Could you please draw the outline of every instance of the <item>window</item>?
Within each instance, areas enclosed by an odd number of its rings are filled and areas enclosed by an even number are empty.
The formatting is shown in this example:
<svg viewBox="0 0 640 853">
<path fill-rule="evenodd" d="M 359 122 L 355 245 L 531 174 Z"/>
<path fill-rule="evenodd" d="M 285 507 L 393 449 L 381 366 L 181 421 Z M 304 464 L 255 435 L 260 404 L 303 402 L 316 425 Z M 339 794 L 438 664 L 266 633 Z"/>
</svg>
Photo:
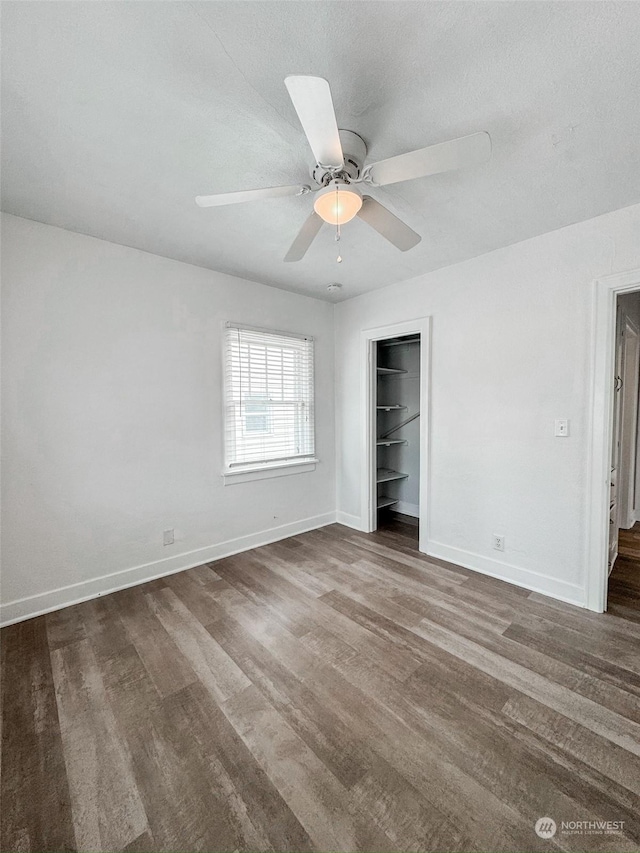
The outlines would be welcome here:
<svg viewBox="0 0 640 853">
<path fill-rule="evenodd" d="M 264 401 L 247 401 L 245 404 L 245 432 L 252 432 L 269 433 L 269 415 L 267 403 Z"/>
<path fill-rule="evenodd" d="M 226 468 L 228 472 L 314 461 L 314 347 L 312 338 L 227 324 L 225 332 L 225 448 Z"/>
</svg>

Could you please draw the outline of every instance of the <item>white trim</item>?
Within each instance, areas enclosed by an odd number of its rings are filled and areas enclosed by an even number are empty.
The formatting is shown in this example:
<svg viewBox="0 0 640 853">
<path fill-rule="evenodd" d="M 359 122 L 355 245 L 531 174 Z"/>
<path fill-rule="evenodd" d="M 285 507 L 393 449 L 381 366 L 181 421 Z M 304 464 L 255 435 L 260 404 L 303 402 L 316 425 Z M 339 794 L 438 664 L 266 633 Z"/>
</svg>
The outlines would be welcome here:
<svg viewBox="0 0 640 853">
<path fill-rule="evenodd" d="M 352 515 L 341 511 L 337 511 L 336 516 L 336 522 L 359 531 L 364 532 L 362 525 L 360 516 Z"/>
<path fill-rule="evenodd" d="M 402 501 L 398 501 L 395 505 L 391 507 L 392 511 L 401 514 L 409 516 L 420 519 L 420 508 L 418 504 L 409 503 Z"/>
<path fill-rule="evenodd" d="M 225 486 L 245 482 L 273 478 L 314 471 L 319 460 L 307 458 L 303 460 L 259 465 L 233 470 L 223 470 L 222 474 Z"/>
<path fill-rule="evenodd" d="M 586 517 L 588 526 L 588 537 L 585 569 L 586 607 L 597 612 L 605 612 L 606 605 L 608 573 L 609 529 L 609 490 L 612 430 L 613 396 L 613 366 L 615 337 L 616 299 L 619 294 L 640 289 L 640 269 L 613 275 L 596 280 L 593 285 L 592 336 L 592 375 L 589 435 L 589 444 Z"/>
<path fill-rule="evenodd" d="M 336 512 L 330 512 L 290 523 L 162 559 L 157 561 L 117 571 L 101 577 L 83 581 L 38 594 L 8 602 L 0 607 L 0 626 L 5 626 L 139 584 L 179 572 L 331 524 L 336 522 Z"/>
<path fill-rule="evenodd" d="M 586 607 L 585 590 L 582 586 L 564 581 L 491 558 L 432 540 L 428 542 L 427 555 L 438 558 L 491 577 L 496 578 L 517 586 L 558 599 L 579 607 Z"/>
<path fill-rule="evenodd" d="M 375 451 L 375 421 L 372 416 L 373 403 L 376 393 L 377 369 L 377 353 L 372 341 L 363 331 L 361 337 L 362 352 L 361 377 L 361 422 L 362 426 L 361 495 L 361 515 L 360 528 L 363 532 L 370 533 L 376 528 L 375 515 L 376 510 L 371 477 L 370 473 L 372 469 L 372 458 Z"/>
</svg>

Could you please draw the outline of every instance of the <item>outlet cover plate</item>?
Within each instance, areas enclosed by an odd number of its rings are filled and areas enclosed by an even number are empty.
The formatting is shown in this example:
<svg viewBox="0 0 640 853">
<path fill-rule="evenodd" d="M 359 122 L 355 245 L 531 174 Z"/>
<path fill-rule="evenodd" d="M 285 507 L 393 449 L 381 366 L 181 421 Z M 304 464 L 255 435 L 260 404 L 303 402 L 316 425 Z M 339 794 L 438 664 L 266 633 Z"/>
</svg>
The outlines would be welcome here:
<svg viewBox="0 0 640 853">
<path fill-rule="evenodd" d="M 504 551 L 505 545 L 505 538 L 503 535 L 495 534 L 493 536 L 493 549 L 500 551 Z"/>
</svg>

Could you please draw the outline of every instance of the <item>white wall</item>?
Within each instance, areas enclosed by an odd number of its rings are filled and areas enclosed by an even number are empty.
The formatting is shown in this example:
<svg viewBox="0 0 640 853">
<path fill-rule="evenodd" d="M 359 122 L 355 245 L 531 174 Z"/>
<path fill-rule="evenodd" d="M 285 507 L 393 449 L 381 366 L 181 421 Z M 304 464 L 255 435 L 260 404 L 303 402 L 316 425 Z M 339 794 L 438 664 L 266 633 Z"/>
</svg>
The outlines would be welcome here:
<svg viewBox="0 0 640 853">
<path fill-rule="evenodd" d="M 334 438 L 333 305 L 15 217 L 2 216 L 3 360 L 3 538 L 2 587 L 3 619 L 7 621 L 219 556 L 333 520 L 335 513 Z M 316 337 L 316 442 L 320 462 L 314 472 L 227 486 L 222 481 L 221 331 L 224 320 L 312 334 Z M 176 528 L 176 544 L 163 548 L 162 535 L 165 528 Z"/>
<path fill-rule="evenodd" d="M 432 317 L 431 499 L 429 509 L 429 553 L 580 604 L 585 602 L 587 436 L 590 382 L 592 283 L 596 277 L 640 266 L 640 205 L 635 205 L 336 305 L 338 500 L 339 518 L 362 518 L 361 495 L 360 331 L 428 315 Z M 554 438 L 554 419 L 570 418 L 570 437 Z M 493 533 L 505 535 L 505 553 L 492 550 Z"/>
</svg>

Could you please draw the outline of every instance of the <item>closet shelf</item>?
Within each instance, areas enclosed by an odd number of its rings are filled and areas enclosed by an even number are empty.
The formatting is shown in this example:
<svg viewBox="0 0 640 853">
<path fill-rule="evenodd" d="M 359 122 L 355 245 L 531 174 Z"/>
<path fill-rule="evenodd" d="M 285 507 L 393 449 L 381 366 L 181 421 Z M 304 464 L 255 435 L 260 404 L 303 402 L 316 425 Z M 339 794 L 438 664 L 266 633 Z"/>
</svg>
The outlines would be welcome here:
<svg viewBox="0 0 640 853">
<path fill-rule="evenodd" d="M 407 370 L 401 369 L 381 367 L 377 367 L 377 372 L 381 374 L 403 374 L 407 373 Z"/>
<path fill-rule="evenodd" d="M 375 443 L 379 446 L 387 446 L 401 444 L 405 444 L 408 442 L 403 439 L 380 439 Z"/>
<path fill-rule="evenodd" d="M 398 499 L 391 498 L 387 496 L 379 496 L 377 500 L 377 509 L 386 508 L 398 503 Z"/>
<path fill-rule="evenodd" d="M 420 342 L 420 335 L 410 336 L 405 336 L 400 338 L 394 339 L 389 339 L 380 341 L 380 345 L 384 347 L 393 346 L 404 345 L 416 343 Z"/>
<path fill-rule="evenodd" d="M 377 477 L 376 482 L 379 483 L 408 478 L 408 474 L 385 468 L 377 468 Z"/>
<path fill-rule="evenodd" d="M 407 409 L 407 406 L 402 405 L 398 404 L 391 405 L 376 405 L 377 410 L 388 411 L 402 410 Z"/>
</svg>

